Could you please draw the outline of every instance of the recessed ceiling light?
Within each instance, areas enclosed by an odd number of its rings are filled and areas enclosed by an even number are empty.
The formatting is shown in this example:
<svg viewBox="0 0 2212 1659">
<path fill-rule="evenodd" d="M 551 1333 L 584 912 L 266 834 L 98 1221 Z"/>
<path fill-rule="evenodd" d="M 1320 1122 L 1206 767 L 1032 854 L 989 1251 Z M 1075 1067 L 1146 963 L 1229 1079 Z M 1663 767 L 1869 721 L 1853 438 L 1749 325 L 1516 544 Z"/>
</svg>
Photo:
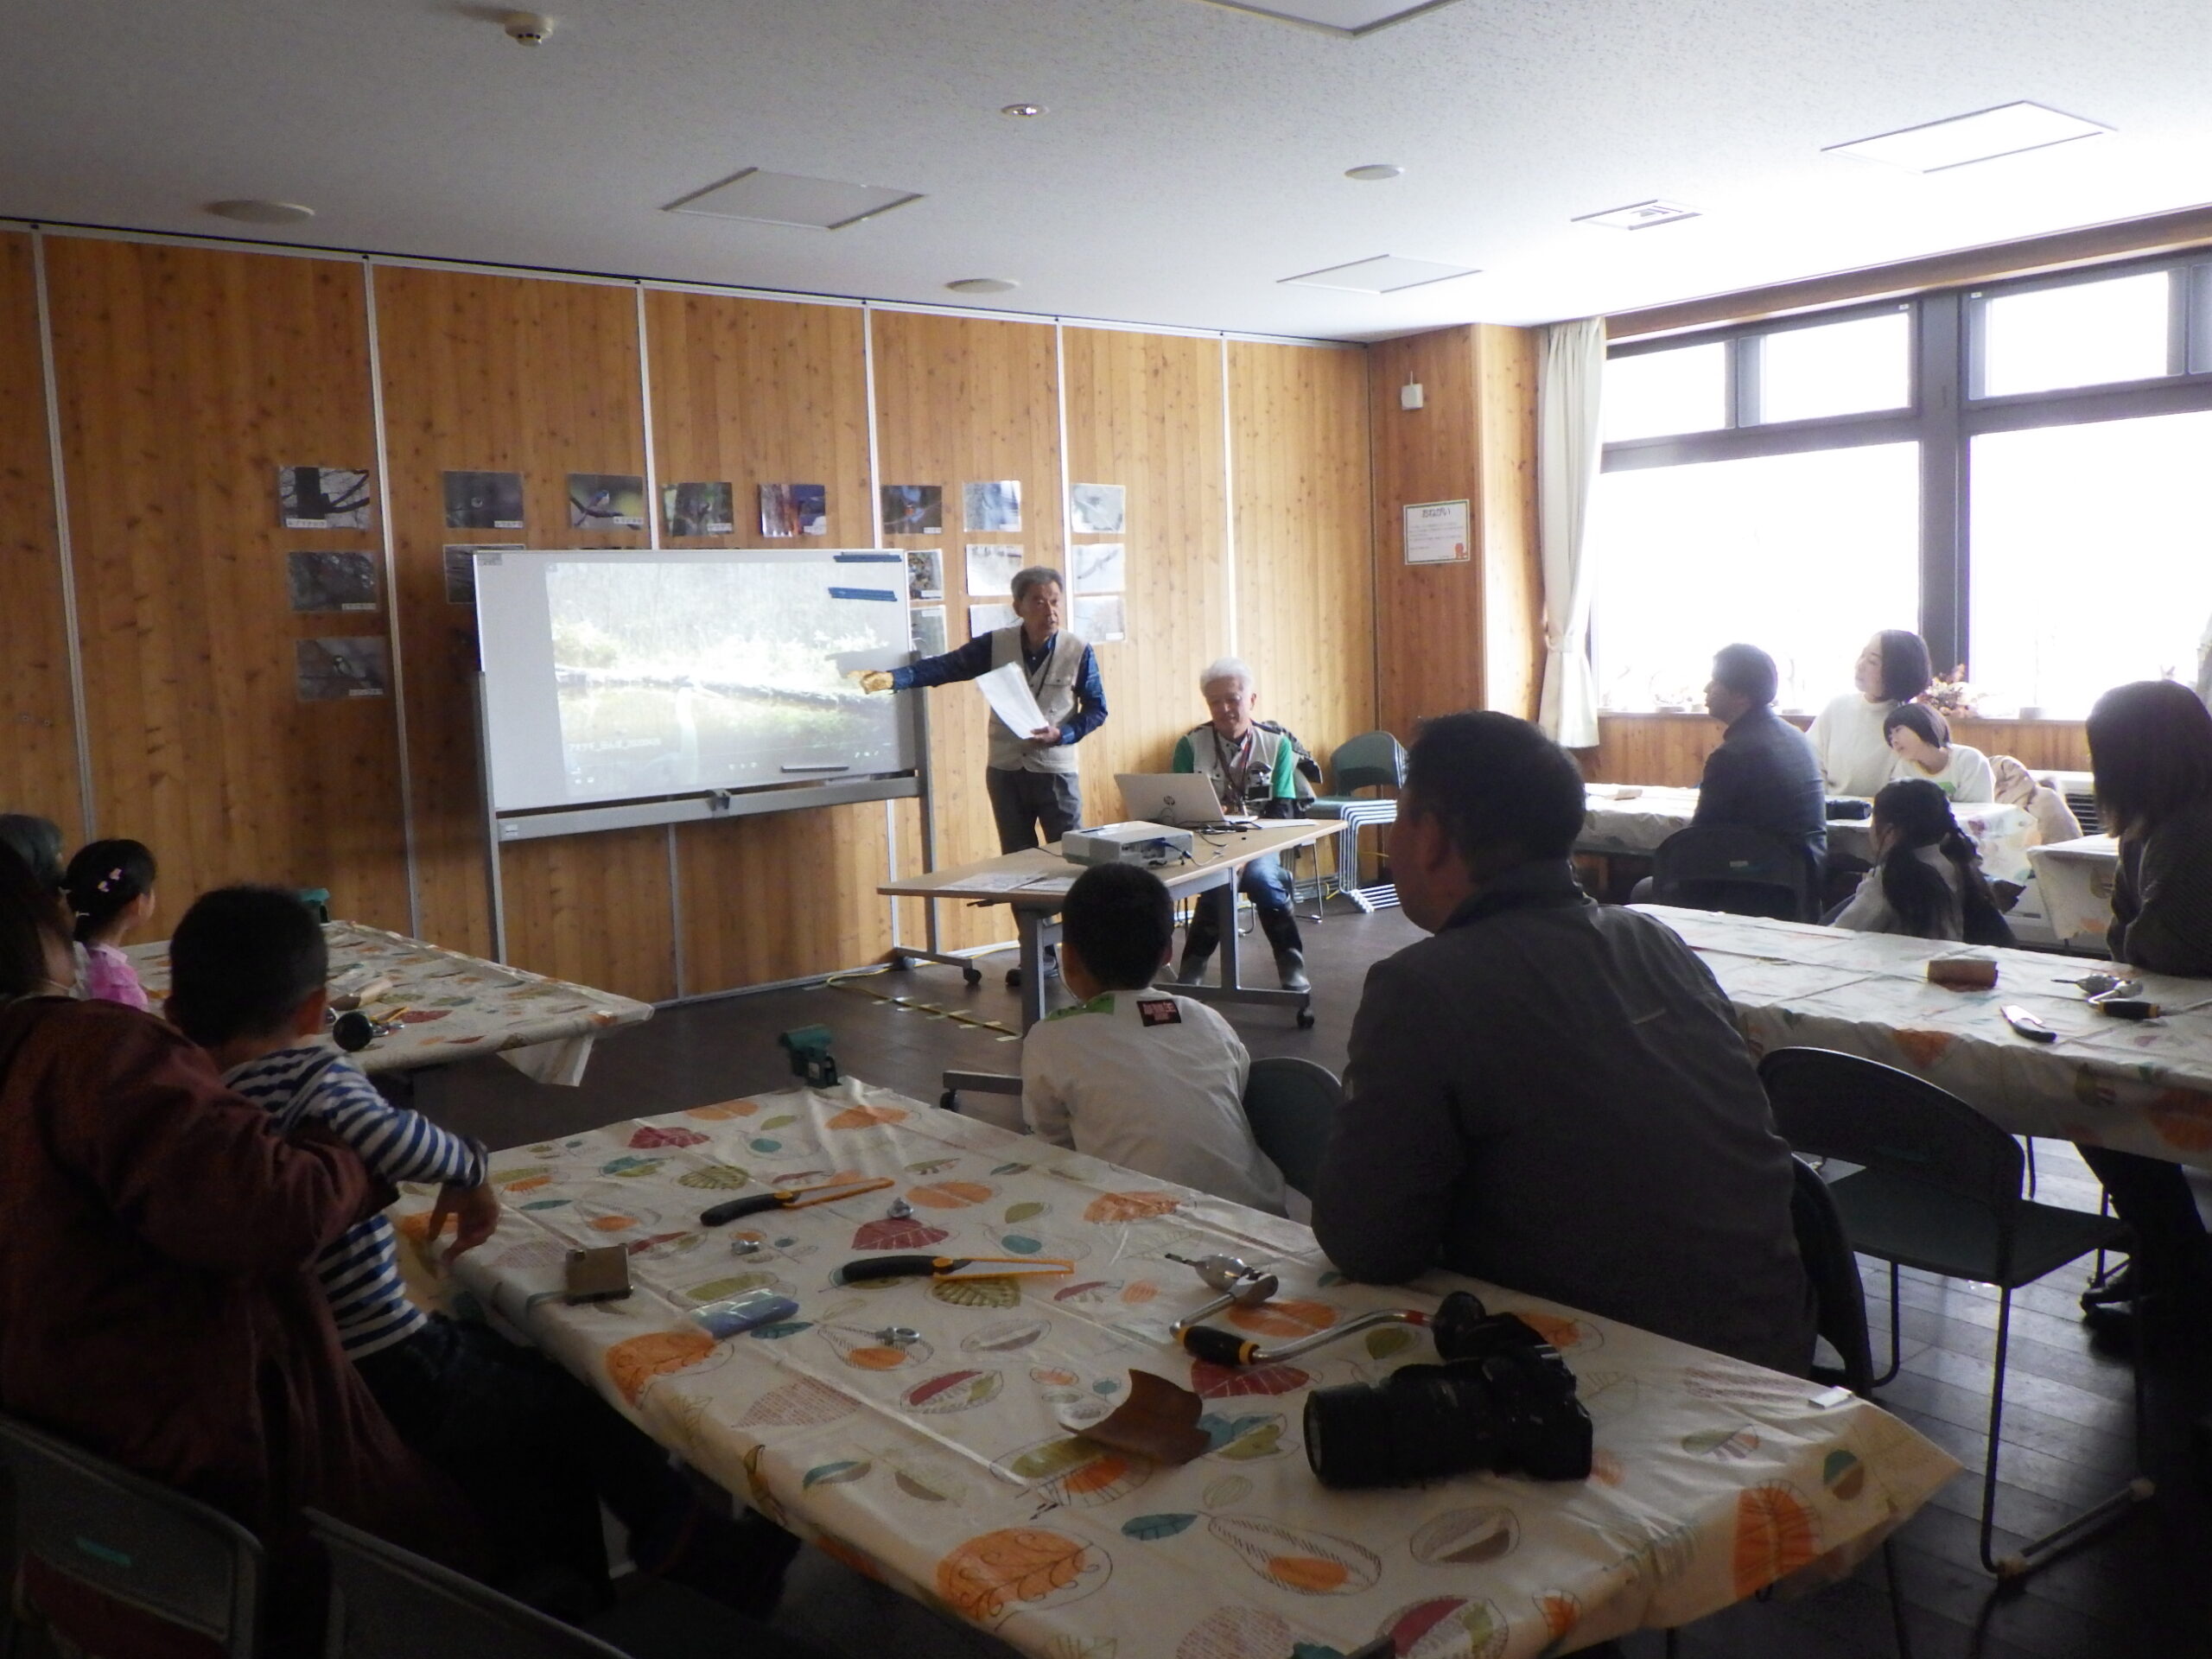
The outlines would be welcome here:
<svg viewBox="0 0 2212 1659">
<path fill-rule="evenodd" d="M 1352 39 L 1452 3 L 1454 0 L 1211 0 L 1212 4 L 1304 26 Z"/>
<path fill-rule="evenodd" d="M 2018 102 L 1844 143 L 1822 147 L 1826 154 L 1848 156 L 1928 173 L 2108 133 L 2113 129 L 2028 101 Z"/>
<path fill-rule="evenodd" d="M 1047 113 L 1046 106 L 1033 103 L 1015 103 L 1002 107 L 1001 113 L 1005 116 L 1014 118 L 1036 118 Z"/>
<path fill-rule="evenodd" d="M 963 294 L 976 295 L 996 294 L 1012 290 L 1020 286 L 1017 280 L 993 277 L 972 277 L 948 282 L 945 286 L 949 290 Z"/>
<path fill-rule="evenodd" d="M 1657 200 L 1651 200 L 1586 215 L 1575 216 L 1572 222 L 1592 224 L 1632 231 L 1699 217 L 1700 210 L 1677 203 Z"/>
<path fill-rule="evenodd" d="M 227 200 L 207 204 L 206 212 L 239 222 L 264 225 L 278 225 L 296 223 L 313 218 L 315 210 L 304 205 L 263 200 Z"/>
<path fill-rule="evenodd" d="M 920 194 L 882 187 L 865 186 L 748 168 L 727 180 L 668 205 L 666 211 L 797 227 L 838 230 L 920 199 Z"/>
<path fill-rule="evenodd" d="M 1394 256 L 1379 256 L 1280 280 L 1282 283 L 1363 292 L 1386 293 L 1478 274 L 1477 270 Z"/>
<path fill-rule="evenodd" d="M 1402 175 L 1404 169 L 1401 167 L 1390 164 L 1368 164 L 1353 167 L 1345 171 L 1344 175 L 1347 179 L 1361 181 L 1382 181 L 1395 179 Z"/>
</svg>

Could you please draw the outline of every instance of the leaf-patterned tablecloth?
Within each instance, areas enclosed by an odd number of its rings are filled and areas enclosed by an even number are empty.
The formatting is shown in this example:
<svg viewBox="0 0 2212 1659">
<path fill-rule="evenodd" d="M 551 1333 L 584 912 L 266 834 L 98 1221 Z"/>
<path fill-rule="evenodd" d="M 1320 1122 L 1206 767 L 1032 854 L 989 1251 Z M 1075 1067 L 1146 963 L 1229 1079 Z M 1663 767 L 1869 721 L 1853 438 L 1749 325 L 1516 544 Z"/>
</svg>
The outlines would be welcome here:
<svg viewBox="0 0 2212 1659">
<path fill-rule="evenodd" d="M 1167 1325 L 1211 1294 L 1166 1255 L 1225 1250 L 1265 1264 L 1283 1281 L 1278 1299 L 1227 1321 L 1263 1339 L 1295 1337 L 1375 1306 L 1433 1306 L 1457 1281 L 1437 1274 L 1414 1292 L 1350 1285 L 1329 1268 L 1307 1230 L 847 1080 L 837 1090 L 774 1093 L 511 1150 L 493 1160 L 508 1213 L 496 1238 L 460 1264 L 457 1280 L 705 1473 L 842 1559 L 1046 1659 L 1328 1659 L 1392 1631 L 1403 1655 L 1507 1659 L 1698 1618 L 1792 1574 L 1818 1581 L 1854 1562 L 1957 1470 L 1955 1461 L 1891 1416 L 1854 1399 L 1816 1408 L 1811 1385 L 1567 1309 L 1477 1286 L 1490 1307 L 1529 1317 L 1564 1351 L 1597 1425 L 1597 1471 L 1587 1483 L 1548 1484 L 1471 1473 L 1411 1490 L 1337 1494 L 1320 1488 L 1303 1457 L 1300 1410 L 1313 1386 L 1370 1380 L 1433 1353 L 1427 1336 L 1387 1325 L 1280 1366 L 1238 1373 L 1193 1362 L 1166 1341 Z M 1197 1389 L 1212 1449 L 1183 1467 L 1160 1467 L 1078 1437 L 1124 1395 L 1133 1366 Z M 1069 1275 L 839 1287 L 835 1271 L 853 1256 L 892 1249 L 1073 1258 Z M 849 1173 L 893 1178 L 893 1189 L 703 1231 L 698 1211 L 728 1195 Z M 626 1301 L 571 1308 L 558 1295 L 568 1248 L 627 1242 L 638 1293 Z M 715 1342 L 686 1316 L 701 1303 L 763 1286 L 791 1296 L 800 1311 L 785 1324 Z M 427 1192 L 403 1199 L 402 1232 L 420 1239 Z M 881 1334 L 893 1325 L 920 1333 L 905 1347 Z"/>
<path fill-rule="evenodd" d="M 479 959 L 384 930 L 341 920 L 325 925 L 334 991 L 372 977 L 391 979 L 391 987 L 364 1006 L 379 1019 L 400 1010 L 400 1027 L 352 1057 L 355 1065 L 372 1073 L 436 1065 L 487 1053 L 504 1053 L 537 1080 L 572 1084 L 580 1081 L 592 1040 L 611 1030 L 650 1020 L 651 1005 Z M 166 941 L 133 948 L 129 953 L 143 985 L 157 1007 L 169 986 L 168 946 Z"/>
<path fill-rule="evenodd" d="M 1639 906 L 1671 926 L 1698 950 L 1734 1004 L 1738 1025 L 1757 1052 L 1784 1046 L 1827 1047 L 1904 1068 L 1949 1090 L 2009 1132 L 2082 1141 L 2212 1168 L 2212 982 L 2127 971 L 2166 1012 L 2158 1020 L 2133 1023 L 2099 1014 L 2069 980 L 2112 965 L 2018 950 L 1996 950 L 1661 906 Z M 1986 957 L 1999 963 L 1999 983 L 1990 990 L 1951 990 L 1926 982 L 1927 963 L 1946 957 Z M 2056 1043 L 2036 1043 L 2012 1033 L 1999 1010 L 2020 1005 L 2060 1033 Z"/>
<path fill-rule="evenodd" d="M 1700 797 L 1697 789 L 1592 784 L 1587 786 L 1585 828 L 1577 848 L 1588 852 L 1648 855 L 1692 820 Z M 2024 886 L 2031 869 L 2027 852 L 2038 836 L 2035 819 L 2024 809 L 1998 804 L 1960 804 L 1953 809 L 1961 828 L 1976 844 L 1987 877 Z M 1872 827 L 1866 820 L 1831 819 L 1827 825 L 1828 852 L 1871 862 L 1872 855 Z"/>
</svg>

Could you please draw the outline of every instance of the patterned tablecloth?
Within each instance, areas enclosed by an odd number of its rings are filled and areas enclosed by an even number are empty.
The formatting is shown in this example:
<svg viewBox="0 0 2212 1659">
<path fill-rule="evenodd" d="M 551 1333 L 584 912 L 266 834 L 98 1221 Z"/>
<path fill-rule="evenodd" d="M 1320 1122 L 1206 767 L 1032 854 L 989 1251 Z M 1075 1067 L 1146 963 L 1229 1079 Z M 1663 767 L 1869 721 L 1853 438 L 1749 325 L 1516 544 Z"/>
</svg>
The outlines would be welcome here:
<svg viewBox="0 0 2212 1659">
<path fill-rule="evenodd" d="M 2112 921 L 2112 901 L 2118 862 L 2116 838 L 2094 836 L 2031 849 L 2030 858 L 2036 871 L 2052 930 L 2060 940 L 2075 948 L 2101 949 Z"/>
<path fill-rule="evenodd" d="M 1735 1005 L 1738 1023 L 1756 1052 L 1789 1046 L 1834 1048 L 1903 1068 L 1945 1087 L 2009 1132 L 2092 1143 L 2212 1168 L 2212 981 L 2129 972 L 2165 1011 L 2161 1019 L 2135 1023 L 2101 1014 L 2068 980 L 2109 966 L 2018 950 L 1995 950 L 1660 906 L 1638 906 L 1667 923 L 1699 951 Z M 1990 958 L 1999 963 L 1999 982 L 1991 990 L 1951 990 L 1926 982 L 1928 961 L 1952 956 Z M 2056 1043 L 2035 1043 L 2012 1032 L 1999 1009 L 2017 1003 L 2061 1033 Z"/>
<path fill-rule="evenodd" d="M 1377 1379 L 1400 1363 L 1433 1357 L 1426 1334 L 1383 1325 L 1288 1363 L 1241 1373 L 1194 1363 L 1166 1342 L 1167 1325 L 1212 1294 L 1164 1255 L 1231 1251 L 1281 1275 L 1280 1297 L 1230 1321 L 1262 1339 L 1297 1337 L 1371 1307 L 1432 1306 L 1459 1281 L 1434 1275 L 1416 1292 L 1353 1286 L 1332 1272 L 1305 1229 L 847 1080 L 837 1090 L 779 1092 L 508 1151 L 493 1160 L 508 1211 L 498 1237 L 460 1263 L 457 1280 L 713 1479 L 853 1565 L 1045 1659 L 1336 1659 L 1388 1630 L 1418 1659 L 1525 1656 L 1702 1616 L 1787 1577 L 1818 1583 L 1861 1557 L 1957 1470 L 1953 1459 L 1882 1410 L 1852 1398 L 1816 1407 L 1813 1385 L 1528 1298 L 1477 1286 L 1490 1307 L 1529 1317 L 1564 1351 L 1598 1427 L 1594 1478 L 1561 1484 L 1471 1473 L 1411 1490 L 1333 1494 L 1319 1486 L 1303 1458 L 1300 1409 L 1312 1386 Z M 1211 1449 L 1186 1465 L 1161 1467 L 1079 1437 L 1125 1395 L 1133 1366 L 1197 1389 Z M 1072 1274 L 846 1287 L 832 1282 L 842 1262 L 874 1250 L 1072 1257 Z M 702 1232 L 699 1211 L 729 1195 L 845 1172 L 893 1177 L 894 1188 Z M 638 1292 L 627 1300 L 571 1308 L 558 1295 L 569 1246 L 627 1241 Z M 686 1316 L 698 1304 L 766 1286 L 798 1301 L 791 1320 L 718 1343 Z M 401 1232 L 420 1238 L 426 1191 L 402 1198 Z M 886 1339 L 892 1325 L 919 1333 L 909 1346 Z M 903 1195 L 912 1219 L 886 1215 Z"/>
<path fill-rule="evenodd" d="M 1588 785 L 1585 829 L 1577 848 L 1588 852 L 1649 855 L 1670 836 L 1688 824 L 1695 810 L 1700 791 L 1692 789 L 1594 783 Z M 1987 877 L 2024 886 L 2031 869 L 2027 851 L 2038 835 L 2034 818 L 2025 809 L 1996 804 L 1959 804 L 1954 808 L 1957 820 L 1980 851 Z M 1827 828 L 1829 852 L 1871 863 L 1872 855 L 1871 827 L 1866 820 L 1830 820 Z"/>
<path fill-rule="evenodd" d="M 400 1026 L 352 1057 L 368 1073 L 433 1066 L 487 1053 L 499 1053 L 537 1081 L 573 1085 L 581 1081 L 594 1039 L 608 1031 L 648 1020 L 654 1011 L 649 1004 L 478 959 L 398 934 L 350 922 L 326 924 L 333 995 L 386 980 L 391 983 L 363 1006 L 379 1020 L 398 1012 Z M 168 986 L 168 944 L 166 941 L 132 948 L 128 953 L 149 995 L 158 1006 Z"/>
</svg>

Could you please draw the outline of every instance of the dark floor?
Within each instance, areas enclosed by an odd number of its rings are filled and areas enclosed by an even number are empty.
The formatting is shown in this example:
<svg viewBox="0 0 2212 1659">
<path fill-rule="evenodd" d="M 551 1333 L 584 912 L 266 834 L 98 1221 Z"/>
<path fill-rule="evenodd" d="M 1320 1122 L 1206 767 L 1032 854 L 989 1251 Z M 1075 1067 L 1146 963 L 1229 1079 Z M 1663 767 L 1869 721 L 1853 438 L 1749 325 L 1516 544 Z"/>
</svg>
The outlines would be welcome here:
<svg viewBox="0 0 2212 1659">
<path fill-rule="evenodd" d="M 945 1018 L 938 1009 L 1015 1026 L 1015 996 L 1000 982 L 1006 956 L 973 990 L 955 969 L 929 966 L 818 988 L 763 993 L 663 1010 L 649 1025 L 603 1041 L 581 1089 L 535 1085 L 494 1058 L 448 1069 L 423 1090 L 423 1108 L 496 1147 L 785 1085 L 789 1072 L 774 1034 L 799 1024 L 828 1024 L 841 1065 L 856 1077 L 932 1101 L 943 1069 L 1018 1070 L 1018 1051 L 1011 1039 Z M 1979 1475 L 1961 1475 L 1900 1533 L 1898 1552 L 1915 1649 L 1924 1659 L 1980 1653 L 1993 1659 L 2103 1659 L 2107 1655 L 2212 1659 L 2212 1507 L 2191 1457 L 2190 1423 L 2212 1406 L 2212 1343 L 2179 1341 L 2150 1362 L 2147 1468 L 2160 1491 L 2128 1521 L 2009 1591 L 1995 1592 L 1974 1555 Z M 1999 1525 L 2017 1541 L 2118 1488 L 2133 1471 L 2127 1360 L 2091 1345 L 2074 1304 L 2083 1274 L 2069 1268 L 2017 1297 L 2007 1382 Z M 1997 1307 L 1993 1291 L 1908 1273 L 1902 1286 L 1905 1366 L 1880 1401 L 1977 1471 L 1982 1452 Z M 1793 1605 L 1744 1605 L 1681 1632 L 1682 1654 L 1774 1659 L 1835 1659 L 1894 1652 L 1878 1560 L 1851 1581 Z M 1005 1651 L 986 1638 L 951 1628 L 808 1551 L 778 1622 L 845 1654 L 896 1653 L 903 1659 L 957 1659 Z M 1306 925 L 1319 1023 L 1300 1032 L 1280 1012 L 1236 1010 L 1234 1020 L 1255 1054 L 1299 1053 L 1339 1070 L 1366 965 L 1417 936 L 1395 910 L 1368 917 L 1332 910 L 1326 923 Z M 2041 1199 L 2094 1209 L 2098 1190 L 2068 1145 L 2037 1141 Z M 1883 1352 L 1890 1305 L 1885 1273 L 1868 1262 L 1869 1315 Z M 1627 1644 L 1637 1659 L 1660 1652 L 1653 1635 Z M 925 1007 L 900 1009 L 885 997 L 901 995 Z"/>
</svg>

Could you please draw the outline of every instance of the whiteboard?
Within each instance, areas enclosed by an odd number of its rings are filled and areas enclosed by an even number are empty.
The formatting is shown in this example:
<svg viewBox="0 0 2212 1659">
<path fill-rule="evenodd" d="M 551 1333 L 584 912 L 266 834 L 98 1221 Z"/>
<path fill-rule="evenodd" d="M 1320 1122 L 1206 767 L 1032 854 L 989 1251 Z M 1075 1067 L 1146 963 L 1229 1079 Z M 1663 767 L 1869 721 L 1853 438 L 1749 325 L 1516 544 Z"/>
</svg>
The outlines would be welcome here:
<svg viewBox="0 0 2212 1659">
<path fill-rule="evenodd" d="M 482 550 L 474 554 L 486 766 L 493 813 L 506 814 L 754 791 L 789 792 L 792 807 L 809 804 L 806 788 L 915 772 L 918 747 L 905 698 L 861 692 L 851 671 L 898 666 L 912 659 L 905 560 L 896 550 L 798 549 L 664 551 Z"/>
</svg>

